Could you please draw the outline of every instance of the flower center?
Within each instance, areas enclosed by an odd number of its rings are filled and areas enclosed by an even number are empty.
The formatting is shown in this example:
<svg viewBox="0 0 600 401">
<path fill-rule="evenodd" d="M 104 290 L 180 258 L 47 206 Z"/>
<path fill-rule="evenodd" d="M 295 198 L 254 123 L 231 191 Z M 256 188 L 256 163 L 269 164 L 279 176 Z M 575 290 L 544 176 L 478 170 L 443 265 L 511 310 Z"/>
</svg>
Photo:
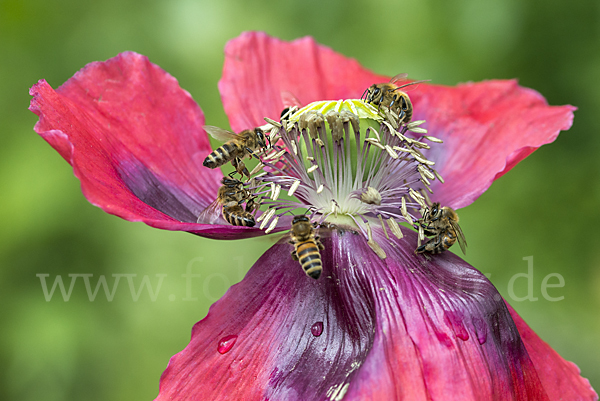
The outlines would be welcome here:
<svg viewBox="0 0 600 401">
<path fill-rule="evenodd" d="M 430 203 L 427 192 L 433 193 L 430 187 L 431 181 L 437 179 L 443 182 L 441 177 L 433 168 L 434 162 L 428 160 L 421 151 L 431 148 L 425 141 L 441 143 L 439 139 L 425 135 L 427 131 L 419 126 L 425 121 L 414 121 L 407 124 L 387 110 L 382 111 L 361 100 L 347 100 L 314 102 L 298 110 L 290 109 L 279 122 L 267 119 L 268 124 L 260 128 L 270 132 L 271 146 L 251 175 L 261 172 L 248 182 L 249 189 L 257 198 L 256 202 L 266 211 L 256 219 L 267 233 L 275 228 L 280 217 L 298 210 L 304 210 L 311 220 L 320 224 L 329 223 L 361 231 L 371 246 L 380 256 L 385 257 L 382 249 L 372 240 L 371 224 L 380 225 L 388 237 L 388 230 L 399 239 L 403 237 L 398 223 L 405 222 L 412 226 L 423 214 Z"/>
</svg>

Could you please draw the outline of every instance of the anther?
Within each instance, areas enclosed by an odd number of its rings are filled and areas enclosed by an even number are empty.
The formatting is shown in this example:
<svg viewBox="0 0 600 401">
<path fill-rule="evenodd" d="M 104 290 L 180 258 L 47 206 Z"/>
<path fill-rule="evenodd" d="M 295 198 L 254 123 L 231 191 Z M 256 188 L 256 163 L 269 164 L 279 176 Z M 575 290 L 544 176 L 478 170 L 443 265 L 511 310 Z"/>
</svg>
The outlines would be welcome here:
<svg viewBox="0 0 600 401">
<path fill-rule="evenodd" d="M 390 111 L 386 109 L 384 112 L 385 116 L 387 120 L 394 129 L 395 130 L 399 127 L 399 123 L 396 116 L 389 112 Z"/>
<path fill-rule="evenodd" d="M 443 143 L 443 140 L 440 139 L 432 136 L 429 136 L 425 135 L 427 136 L 422 137 L 432 142 L 439 143 Z"/>
<path fill-rule="evenodd" d="M 372 230 L 368 222 L 366 222 L 367 232 L 368 236 L 368 240 L 367 242 L 370 247 L 381 259 L 385 259 L 386 258 L 386 254 L 384 250 L 380 247 L 378 243 L 373 240 L 372 234 Z"/>
<path fill-rule="evenodd" d="M 398 159 L 399 156 L 398 155 L 389 145 L 385 145 L 385 149 L 388 153 L 393 159 Z"/>
<path fill-rule="evenodd" d="M 309 173 L 309 174 L 313 172 L 317 169 L 318 169 L 319 166 L 316 164 L 313 165 L 307 169 L 307 173 Z"/>
<path fill-rule="evenodd" d="M 413 144 L 415 147 L 423 149 L 430 149 L 430 145 L 427 144 L 423 142 L 418 141 L 414 141 Z"/>
<path fill-rule="evenodd" d="M 382 198 L 381 195 L 378 190 L 374 188 L 369 186 L 366 191 L 362 192 L 361 196 L 360 198 L 361 202 L 368 204 L 381 205 Z"/>
<path fill-rule="evenodd" d="M 393 218 L 389 218 L 387 221 L 389 227 L 392 232 L 398 239 L 402 239 L 403 237 L 403 235 L 400 228 L 398 224 Z"/>
<path fill-rule="evenodd" d="M 279 218 L 279 216 L 278 216 L 276 217 L 275 217 L 269 226 L 265 231 L 265 234 L 267 234 L 271 232 L 276 226 L 278 222 Z"/>
<path fill-rule="evenodd" d="M 385 147 L 375 138 L 366 138 L 365 141 L 369 142 L 369 143 L 374 145 L 383 150 L 385 150 Z"/>
<path fill-rule="evenodd" d="M 430 171 L 422 165 L 418 165 L 417 168 L 421 174 L 426 176 L 427 178 L 432 180 L 435 179 L 435 175 Z"/>
<path fill-rule="evenodd" d="M 427 129 L 419 127 L 412 127 L 408 129 L 414 133 L 425 134 L 428 132 Z"/>
<path fill-rule="evenodd" d="M 267 216 L 263 219 L 262 220 L 260 227 L 261 231 L 267 225 L 268 221 L 272 218 L 276 211 L 276 209 L 275 208 L 271 208 L 267 213 Z"/>
<path fill-rule="evenodd" d="M 281 185 L 278 184 L 275 188 L 273 195 L 272 200 L 276 201 L 278 199 L 281 189 Z"/>
<path fill-rule="evenodd" d="M 409 130 L 414 127 L 416 127 L 426 122 L 424 121 L 426 120 L 414 120 L 416 121 L 412 121 L 406 125 L 407 129 L 409 129 Z"/>
<path fill-rule="evenodd" d="M 282 124 L 270 118 L 266 117 L 264 117 L 264 120 L 268 123 L 276 127 L 281 128 L 282 126 Z"/>
<path fill-rule="evenodd" d="M 294 193 L 299 187 L 301 183 L 301 181 L 300 180 L 296 180 L 290 187 L 290 188 L 288 191 L 288 196 L 292 196 Z"/>
</svg>

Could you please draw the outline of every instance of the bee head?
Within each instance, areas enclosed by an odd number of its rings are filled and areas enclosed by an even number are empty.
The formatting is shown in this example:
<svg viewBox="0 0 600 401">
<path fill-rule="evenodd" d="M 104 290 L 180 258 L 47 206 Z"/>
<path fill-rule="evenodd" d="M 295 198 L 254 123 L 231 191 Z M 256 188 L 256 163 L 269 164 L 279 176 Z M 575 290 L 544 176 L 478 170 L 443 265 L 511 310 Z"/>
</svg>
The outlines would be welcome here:
<svg viewBox="0 0 600 401">
<path fill-rule="evenodd" d="M 433 221 L 438 220 L 441 216 L 442 210 L 440 207 L 440 203 L 438 202 L 437 202 L 433 204 L 430 210 L 431 220 Z"/>
<path fill-rule="evenodd" d="M 381 91 L 378 84 L 373 84 L 367 89 L 365 91 L 361 97 L 361 99 L 365 99 L 367 103 L 373 103 Z"/>
<path fill-rule="evenodd" d="M 295 224 L 301 222 L 309 222 L 309 221 L 308 217 L 304 215 L 299 215 L 301 216 L 295 216 L 292 222 L 292 224 Z"/>
</svg>

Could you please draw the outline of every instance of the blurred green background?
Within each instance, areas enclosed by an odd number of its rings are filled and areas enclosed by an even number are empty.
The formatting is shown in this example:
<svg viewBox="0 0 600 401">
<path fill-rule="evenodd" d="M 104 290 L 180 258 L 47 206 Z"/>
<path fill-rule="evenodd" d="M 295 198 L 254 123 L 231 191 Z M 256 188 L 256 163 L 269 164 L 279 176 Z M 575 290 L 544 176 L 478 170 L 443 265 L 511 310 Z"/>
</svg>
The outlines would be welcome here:
<svg viewBox="0 0 600 401">
<path fill-rule="evenodd" d="M 307 34 L 377 72 L 390 75 L 405 71 L 413 78 L 446 84 L 495 78 L 519 78 L 520 84 L 540 91 L 551 104 L 577 105 L 574 127 L 551 144 L 540 149 L 493 185 L 480 199 L 460 212 L 462 226 L 470 244 L 467 260 L 486 274 L 534 330 L 565 358 L 575 362 L 596 389 L 600 389 L 600 177 L 600 120 L 596 116 L 600 106 L 600 3 L 596 0 L 566 1 L 482 0 L 358 1 L 266 1 L 122 0 L 83 2 L 79 0 L 47 1 L 0 0 L 0 225 L 0 335 L 0 398 L 26 400 L 115 400 L 154 399 L 158 391 L 159 378 L 170 357 L 188 344 L 192 325 L 206 315 L 209 305 L 221 296 L 275 240 L 267 238 L 230 242 L 208 240 L 184 233 L 162 231 L 105 214 L 85 200 L 69 165 L 32 130 L 37 118 L 28 109 L 28 89 L 42 77 L 56 88 L 88 62 L 110 58 L 127 49 L 142 53 L 176 77 L 204 109 L 208 125 L 228 126 L 217 89 L 225 42 L 245 30 L 264 30 L 287 41 Z M 57 290 L 47 303 L 37 274 L 49 274 L 48 285 L 60 274 L 69 286 L 69 274 L 92 274 L 92 287 L 103 274 L 111 287 L 114 274 L 128 274 L 137 291 L 145 275 L 155 289 L 162 277 L 162 286 L 154 299 L 145 289 L 134 302 L 124 275 L 111 302 L 101 290 L 91 302 L 79 277 L 67 303 Z M 508 283 L 516 273 L 526 273 L 528 256 L 533 256 L 532 290 L 537 302 L 511 300 Z M 554 303 L 542 297 L 541 284 L 550 272 L 563 275 L 565 286 L 547 290 L 551 297 L 565 297 Z M 529 289 L 526 279 L 516 279 L 513 294 L 523 298 Z M 188 270 L 199 275 L 188 289 L 182 276 Z M 243 249 L 241 259 L 228 256 L 231 246 Z"/>
</svg>

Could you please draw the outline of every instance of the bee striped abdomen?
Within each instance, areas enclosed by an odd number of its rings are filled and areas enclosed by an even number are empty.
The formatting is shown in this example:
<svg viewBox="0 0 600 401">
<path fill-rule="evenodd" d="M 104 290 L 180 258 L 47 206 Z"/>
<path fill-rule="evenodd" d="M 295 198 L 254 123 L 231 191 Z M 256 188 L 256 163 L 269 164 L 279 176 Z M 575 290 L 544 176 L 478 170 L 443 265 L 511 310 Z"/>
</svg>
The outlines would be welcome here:
<svg viewBox="0 0 600 401">
<path fill-rule="evenodd" d="M 315 279 L 319 278 L 322 271 L 322 264 L 318 247 L 314 241 L 310 240 L 308 241 L 296 244 L 296 254 L 300 263 L 306 274 Z"/>
<path fill-rule="evenodd" d="M 236 206 L 232 207 L 223 207 L 223 216 L 226 221 L 235 226 L 239 226 L 252 227 L 255 225 L 255 220 L 251 213 L 247 212 L 240 206 Z"/>
<path fill-rule="evenodd" d="M 205 159 L 203 163 L 204 166 L 210 168 L 215 168 L 219 167 L 228 162 L 237 156 L 239 152 L 239 148 L 233 143 L 227 142 L 209 154 Z"/>
</svg>

